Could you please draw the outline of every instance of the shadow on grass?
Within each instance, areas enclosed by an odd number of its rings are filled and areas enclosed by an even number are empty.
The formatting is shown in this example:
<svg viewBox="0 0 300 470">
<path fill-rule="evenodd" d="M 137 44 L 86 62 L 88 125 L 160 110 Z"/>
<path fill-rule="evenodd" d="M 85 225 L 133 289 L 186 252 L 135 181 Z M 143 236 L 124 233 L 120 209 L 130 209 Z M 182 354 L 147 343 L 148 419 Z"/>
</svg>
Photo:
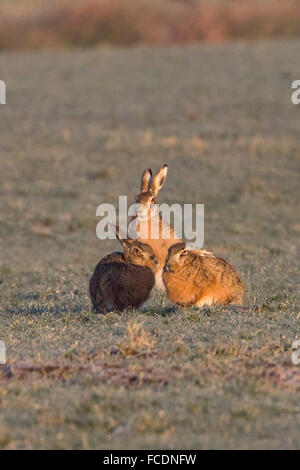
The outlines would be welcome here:
<svg viewBox="0 0 300 470">
<path fill-rule="evenodd" d="M 200 318 L 204 316 L 206 317 L 222 315 L 247 315 L 259 312 L 259 305 L 249 304 L 245 305 L 230 305 L 226 306 L 218 305 L 208 306 L 204 306 L 201 308 L 195 306 L 185 307 L 181 307 L 177 305 L 169 305 L 162 307 L 157 308 L 153 307 L 146 308 L 141 312 L 145 315 L 151 316 L 156 315 L 163 317 L 171 316 L 175 315 L 179 315 L 183 316 L 188 315 L 198 316 Z"/>
<path fill-rule="evenodd" d="M 90 310 L 89 306 L 85 305 L 72 305 L 74 306 L 59 305 L 51 307 L 44 305 L 46 306 L 37 305 L 39 306 L 18 307 L 6 309 L 5 312 L 9 314 L 28 315 L 39 316 L 43 315 L 47 315 L 64 316 L 69 314 L 86 315 Z"/>
</svg>

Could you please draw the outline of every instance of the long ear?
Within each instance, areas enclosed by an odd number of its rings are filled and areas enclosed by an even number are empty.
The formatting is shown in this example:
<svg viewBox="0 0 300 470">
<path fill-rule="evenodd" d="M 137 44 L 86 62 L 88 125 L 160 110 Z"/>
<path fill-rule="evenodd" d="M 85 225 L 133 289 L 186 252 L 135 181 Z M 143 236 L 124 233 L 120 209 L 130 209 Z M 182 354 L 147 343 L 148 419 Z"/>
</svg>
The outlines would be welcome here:
<svg viewBox="0 0 300 470">
<path fill-rule="evenodd" d="M 146 168 L 148 169 L 145 169 L 142 175 L 141 182 L 141 192 L 143 192 L 143 193 L 148 191 L 149 187 L 152 177 L 152 172 L 150 168 Z"/>
<path fill-rule="evenodd" d="M 117 224 L 114 226 L 111 222 L 110 224 L 112 229 L 116 235 L 117 238 L 122 245 L 123 247 L 128 246 L 131 240 L 129 236 L 122 230 L 120 230 L 120 228 L 118 224 Z"/>
<path fill-rule="evenodd" d="M 151 181 L 150 184 L 150 188 L 154 194 L 154 196 L 156 196 L 162 187 L 165 181 L 167 175 L 168 169 L 168 164 L 167 166 L 166 164 L 162 166 L 154 176 Z"/>
</svg>

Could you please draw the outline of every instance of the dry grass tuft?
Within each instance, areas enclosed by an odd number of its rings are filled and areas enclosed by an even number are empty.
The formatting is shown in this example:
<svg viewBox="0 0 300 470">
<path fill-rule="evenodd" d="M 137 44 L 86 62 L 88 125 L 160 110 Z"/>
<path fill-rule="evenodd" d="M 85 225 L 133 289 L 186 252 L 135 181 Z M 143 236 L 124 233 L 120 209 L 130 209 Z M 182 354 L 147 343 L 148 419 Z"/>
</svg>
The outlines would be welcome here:
<svg viewBox="0 0 300 470">
<path fill-rule="evenodd" d="M 127 326 L 126 331 L 125 341 L 120 344 L 119 347 L 120 350 L 124 356 L 130 356 L 142 354 L 149 354 L 153 349 L 156 343 L 154 336 L 151 332 L 143 327 L 143 323 L 135 321 L 131 321 Z"/>
</svg>

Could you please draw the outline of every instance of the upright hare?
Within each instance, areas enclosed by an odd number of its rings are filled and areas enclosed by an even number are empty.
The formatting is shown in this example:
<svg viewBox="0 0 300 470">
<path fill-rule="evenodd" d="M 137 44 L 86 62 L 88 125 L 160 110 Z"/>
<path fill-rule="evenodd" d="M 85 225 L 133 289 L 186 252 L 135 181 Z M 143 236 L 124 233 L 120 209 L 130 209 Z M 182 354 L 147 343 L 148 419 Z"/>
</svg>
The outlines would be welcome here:
<svg viewBox="0 0 300 470">
<path fill-rule="evenodd" d="M 162 278 L 162 271 L 169 247 L 175 243 L 180 242 L 171 226 L 162 219 L 158 209 L 156 198 L 166 179 L 168 169 L 168 165 L 163 165 L 153 177 L 151 169 L 144 170 L 141 181 L 141 192 L 136 197 L 136 203 L 138 204 L 137 217 L 137 224 L 136 228 L 139 242 L 147 243 L 152 247 L 158 260 L 158 268 L 155 277 L 155 286 L 161 290 L 165 290 Z M 163 238 L 164 233 L 169 234 L 168 238 Z"/>
<path fill-rule="evenodd" d="M 205 250 L 195 250 L 187 248 L 185 243 L 177 243 L 170 247 L 164 267 L 163 276 L 163 281 L 166 287 L 168 298 L 175 303 L 182 305 L 194 305 L 199 306 L 215 304 L 242 304 L 244 299 L 244 290 L 242 282 L 233 268 L 224 260 Z"/>
<path fill-rule="evenodd" d="M 159 265 L 151 246 L 135 240 L 127 239 L 121 239 L 117 232 L 117 236 L 123 247 L 125 253 L 115 252 L 106 256 L 98 263 L 90 280 L 89 286 L 89 290 L 93 308 L 99 313 L 104 313 L 110 310 L 114 310 L 122 311 L 129 307 L 139 307 L 148 299 L 155 282 L 154 273 Z"/>
</svg>

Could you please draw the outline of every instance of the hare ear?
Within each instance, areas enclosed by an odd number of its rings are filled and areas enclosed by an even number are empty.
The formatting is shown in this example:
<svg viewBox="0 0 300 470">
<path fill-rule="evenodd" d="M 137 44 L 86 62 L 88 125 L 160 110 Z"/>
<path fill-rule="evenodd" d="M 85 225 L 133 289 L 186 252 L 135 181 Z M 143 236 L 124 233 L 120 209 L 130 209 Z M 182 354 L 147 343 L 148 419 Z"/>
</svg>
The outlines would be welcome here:
<svg viewBox="0 0 300 470">
<path fill-rule="evenodd" d="M 152 172 L 150 168 L 146 168 L 148 169 L 145 169 L 142 175 L 141 182 L 141 192 L 143 193 L 148 191 L 149 190 L 149 186 L 152 178 Z"/>
<path fill-rule="evenodd" d="M 151 181 L 150 184 L 150 188 L 155 196 L 155 198 L 162 187 L 165 181 L 167 175 L 168 169 L 168 164 L 167 166 L 166 164 L 162 166 L 154 176 Z"/>
<path fill-rule="evenodd" d="M 117 238 L 123 247 L 128 246 L 132 240 L 131 239 L 125 231 L 121 230 L 118 224 L 114 225 L 110 223 L 112 229 L 116 235 Z"/>
</svg>

